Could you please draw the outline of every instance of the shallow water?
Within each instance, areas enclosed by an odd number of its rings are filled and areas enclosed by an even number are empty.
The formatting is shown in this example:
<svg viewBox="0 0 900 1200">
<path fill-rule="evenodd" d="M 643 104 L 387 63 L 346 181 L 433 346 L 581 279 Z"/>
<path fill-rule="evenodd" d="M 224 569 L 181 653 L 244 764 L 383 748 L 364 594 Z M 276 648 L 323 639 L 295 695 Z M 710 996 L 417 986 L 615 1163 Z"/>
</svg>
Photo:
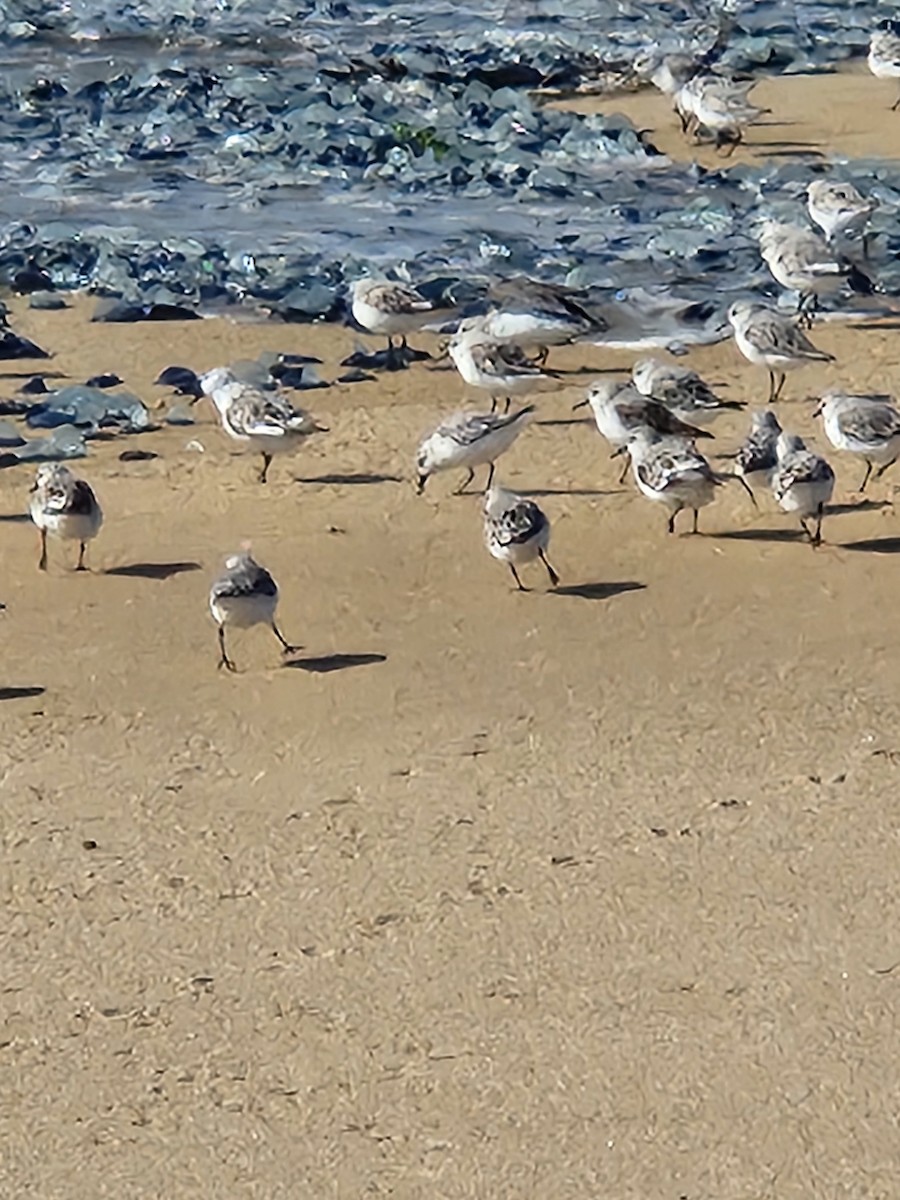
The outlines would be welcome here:
<svg viewBox="0 0 900 1200">
<path fill-rule="evenodd" d="M 739 70 L 811 70 L 863 52 L 871 27 L 894 8 L 888 4 L 797 2 L 791 26 L 776 3 L 735 3 L 724 17 L 718 5 L 620 3 L 358 4 L 134 2 L 113 13 L 108 5 L 75 0 L 67 4 L 0 4 L 6 18 L 0 96 L 0 278 L 10 279 L 32 259 L 61 288 L 89 286 L 140 301 L 269 306 L 295 319 L 341 315 L 345 282 L 367 265 L 405 264 L 411 275 L 467 276 L 523 271 L 615 292 L 621 287 L 675 287 L 686 300 L 715 297 L 724 271 L 734 287 L 752 287 L 759 276 L 759 259 L 743 232 L 762 191 L 776 203 L 801 194 L 813 168 L 795 163 L 710 173 L 662 160 L 626 121 L 556 112 L 534 102 L 525 86 L 623 76 L 653 30 L 666 47 L 708 49 L 716 39 L 716 22 L 731 21 L 723 62 Z M 890 203 L 900 194 L 900 169 L 884 166 L 878 187 Z M 846 175 L 868 181 L 872 164 L 850 164 Z M 885 286 L 896 288 L 894 253 L 887 253 Z"/>
</svg>

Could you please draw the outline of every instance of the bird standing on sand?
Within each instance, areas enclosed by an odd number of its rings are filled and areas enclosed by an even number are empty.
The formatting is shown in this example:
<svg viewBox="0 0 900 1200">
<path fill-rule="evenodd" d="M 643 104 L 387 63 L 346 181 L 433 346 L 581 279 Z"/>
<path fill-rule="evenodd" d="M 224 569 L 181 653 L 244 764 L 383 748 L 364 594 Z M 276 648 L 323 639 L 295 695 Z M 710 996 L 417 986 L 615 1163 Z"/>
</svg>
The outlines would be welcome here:
<svg viewBox="0 0 900 1200">
<path fill-rule="evenodd" d="M 210 611 L 217 624 L 220 655 L 218 666 L 233 672 L 237 669 L 227 654 L 225 632 L 228 626 L 244 629 L 259 624 L 266 624 L 277 638 L 284 654 L 294 653 L 297 648 L 289 644 L 282 635 L 275 621 L 275 617 L 279 595 L 277 586 L 270 573 L 253 559 L 249 546 L 245 546 L 239 553 L 226 558 L 224 571 L 212 584 L 209 597 Z"/>
<path fill-rule="evenodd" d="M 371 333 L 387 336 L 387 352 L 390 360 L 396 351 L 393 340 L 394 335 L 402 336 L 401 346 L 405 346 L 407 334 L 423 327 L 435 317 L 435 305 L 412 286 L 397 281 L 371 277 L 364 277 L 353 282 L 351 293 L 351 311 L 358 324 Z"/>
<path fill-rule="evenodd" d="M 78 478 L 66 466 L 59 464 L 46 464 L 39 467 L 31 489 L 30 514 L 40 533 L 40 555 L 38 568 L 43 571 L 47 569 L 47 534 L 63 540 L 79 541 L 79 554 L 76 567 L 77 572 L 85 570 L 84 559 L 87 542 L 95 538 L 101 529 L 104 516 L 94 493 L 87 481 Z"/>
<path fill-rule="evenodd" d="M 831 500 L 835 479 L 833 470 L 825 459 L 808 450 L 802 438 L 782 432 L 777 441 L 777 465 L 772 475 L 771 486 L 776 501 L 783 511 L 795 513 L 799 518 L 803 531 L 813 546 L 821 544 L 821 529 L 825 506 Z M 817 521 L 812 530 L 806 522 L 813 518 Z"/>
<path fill-rule="evenodd" d="M 698 510 L 712 502 L 719 481 L 705 458 L 688 442 L 680 438 L 660 435 L 651 430 L 641 428 L 629 440 L 627 448 L 631 461 L 635 481 L 639 489 L 648 499 L 664 504 L 670 511 L 667 533 L 674 534 L 677 514 L 686 508 L 693 511 L 693 534 L 698 533 Z"/>
<path fill-rule="evenodd" d="M 498 343 L 486 333 L 482 318 L 474 318 L 463 322 L 447 345 L 447 350 L 464 382 L 489 393 L 492 400 L 491 412 L 495 412 L 498 399 L 505 398 L 505 412 L 509 411 L 511 397 L 529 394 L 545 382 L 553 378 L 527 360 L 518 345 Z"/>
<path fill-rule="evenodd" d="M 764 305 L 738 300 L 728 309 L 728 319 L 733 329 L 735 342 L 742 355 L 753 364 L 766 366 L 770 382 L 768 402 L 773 403 L 779 399 L 786 379 L 786 372 L 810 362 L 833 362 L 834 356 L 816 348 L 795 321 Z"/>
<path fill-rule="evenodd" d="M 259 476 L 260 483 L 266 483 L 268 470 L 274 455 L 292 453 L 311 434 L 329 431 L 305 410 L 295 408 L 283 394 L 265 392 L 239 379 L 227 368 L 215 368 L 199 378 L 202 391 L 211 398 L 218 412 L 222 427 L 228 436 L 239 443 L 250 446 L 262 455 L 263 464 Z"/>
<path fill-rule="evenodd" d="M 550 522 L 535 502 L 493 483 L 486 493 L 483 506 L 485 539 L 488 550 L 494 558 L 507 563 L 520 591 L 526 591 L 517 572 L 517 566 L 529 563 L 539 558 L 547 571 L 551 586 L 555 588 L 560 579 L 546 557 L 550 536 Z"/>
<path fill-rule="evenodd" d="M 813 415 L 822 417 L 826 436 L 835 449 L 856 454 L 866 462 L 866 471 L 858 491 L 864 492 L 875 465 L 879 468 L 876 473 L 877 479 L 900 457 L 900 413 L 889 396 L 848 394 L 838 389 L 831 389 L 824 394 Z"/>
</svg>

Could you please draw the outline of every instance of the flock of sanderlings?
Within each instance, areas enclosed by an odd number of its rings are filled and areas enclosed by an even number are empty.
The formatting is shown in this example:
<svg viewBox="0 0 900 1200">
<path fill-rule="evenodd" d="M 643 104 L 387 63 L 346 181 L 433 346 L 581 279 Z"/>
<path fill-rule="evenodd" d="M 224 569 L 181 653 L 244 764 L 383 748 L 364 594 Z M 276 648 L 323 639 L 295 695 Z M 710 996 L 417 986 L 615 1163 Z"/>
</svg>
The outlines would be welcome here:
<svg viewBox="0 0 900 1200">
<path fill-rule="evenodd" d="M 783 428 L 771 406 L 781 398 L 787 372 L 808 363 L 833 361 L 809 337 L 820 297 L 845 285 L 865 294 L 874 287 L 865 270 L 866 242 L 855 256 L 853 236 L 863 231 L 875 205 L 847 181 L 820 179 L 809 186 L 806 202 L 810 225 L 761 220 L 758 231 L 760 253 L 775 280 L 800 298 L 795 314 L 759 303 L 735 301 L 727 312 L 735 344 L 749 363 L 769 371 L 768 406 L 751 413 L 751 427 L 730 474 L 717 473 L 696 446 L 711 434 L 703 427 L 721 413 L 745 406 L 722 398 L 695 371 L 651 358 L 635 362 L 631 378 L 593 383 L 581 403 L 590 407 L 598 430 L 617 455 L 625 455 L 639 493 L 667 509 L 670 534 L 680 511 L 692 510 L 695 533 L 699 514 L 727 478 L 741 483 L 754 501 L 759 488 L 769 489 L 781 510 L 795 514 L 811 544 L 820 544 L 823 516 L 836 480 L 828 462 Z M 488 467 L 483 504 L 485 539 L 490 554 L 508 565 L 518 588 L 524 590 L 518 568 L 540 559 L 554 588 L 560 580 L 547 558 L 551 522 L 535 502 L 494 483 L 495 464 L 526 428 L 535 409 L 530 403 L 511 411 L 511 401 L 554 383 L 546 367 L 549 346 L 590 340 L 603 330 L 581 293 L 518 276 L 495 284 L 488 314 L 459 321 L 444 347 L 465 384 L 491 396 L 490 412 L 457 412 L 446 418 L 420 443 L 415 459 L 418 492 L 438 471 L 466 471 L 459 493 L 469 488 L 478 467 Z M 700 70 L 690 60 L 646 54 L 635 66 L 672 99 L 685 133 L 730 152 L 763 111 L 748 98 L 753 85 Z M 217 367 L 198 378 L 199 393 L 211 399 L 226 435 L 262 455 L 261 483 L 266 481 L 271 462 L 325 429 L 308 413 L 295 407 L 282 393 L 266 391 L 242 379 L 227 367 Z M 889 398 L 830 389 L 816 408 L 831 446 L 856 455 L 865 463 L 864 490 L 873 470 L 882 473 L 900 455 L 900 412 Z M 91 486 L 60 463 L 40 466 L 32 489 L 30 510 L 41 539 L 40 569 L 47 569 L 47 535 L 79 544 L 77 570 L 85 569 L 86 544 L 99 534 L 104 516 Z M 208 605 L 218 628 L 219 666 L 235 670 L 226 642 L 226 628 L 269 625 L 285 653 L 293 651 L 275 623 L 278 589 L 270 573 L 253 559 L 248 547 L 226 559 L 224 570 L 212 585 Z M 369 333 L 387 336 L 389 353 L 395 353 L 394 339 L 449 318 L 410 283 L 366 276 L 352 286 L 353 319 Z M 889 28 L 872 34 L 868 64 L 875 77 L 900 79 L 900 37 Z"/>
</svg>

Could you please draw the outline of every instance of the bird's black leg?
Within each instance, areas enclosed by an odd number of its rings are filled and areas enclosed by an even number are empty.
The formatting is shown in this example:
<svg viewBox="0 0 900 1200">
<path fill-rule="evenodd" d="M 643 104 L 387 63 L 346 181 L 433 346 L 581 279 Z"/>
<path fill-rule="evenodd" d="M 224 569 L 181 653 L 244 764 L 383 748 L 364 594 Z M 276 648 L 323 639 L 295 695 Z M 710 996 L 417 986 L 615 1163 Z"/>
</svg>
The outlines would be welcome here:
<svg viewBox="0 0 900 1200">
<path fill-rule="evenodd" d="M 866 460 L 866 470 L 861 484 L 858 490 L 861 494 L 864 492 L 872 472 L 872 463 L 868 460 Z M 883 472 L 879 471 L 878 476 Z"/>
<path fill-rule="evenodd" d="M 822 537 L 821 533 L 824 511 L 824 504 L 819 504 L 817 512 L 817 520 L 815 533 L 811 543 L 815 546 L 821 545 Z"/>
<path fill-rule="evenodd" d="M 463 483 L 454 493 L 456 495 L 461 495 L 465 494 L 468 487 L 474 478 L 474 470 L 469 467 L 466 479 Z"/>
<path fill-rule="evenodd" d="M 219 625 L 218 630 L 218 640 L 220 651 L 220 658 L 218 664 L 219 670 L 223 667 L 232 672 L 236 672 L 236 667 L 233 661 L 228 657 L 226 648 L 225 637 L 225 629 L 224 625 Z"/>
<path fill-rule="evenodd" d="M 876 479 L 880 478 L 896 461 L 896 459 L 893 459 L 888 462 L 882 465 L 875 474 Z"/>
<path fill-rule="evenodd" d="M 516 569 L 510 561 L 509 566 L 515 580 L 518 590 L 524 592 L 528 590 L 524 586 L 521 581 Z"/>
<path fill-rule="evenodd" d="M 699 531 L 698 526 L 699 513 L 697 509 L 693 509 L 693 513 L 692 534 L 697 535 Z"/>
<path fill-rule="evenodd" d="M 780 371 L 777 375 L 778 382 L 772 398 L 772 402 L 776 401 L 780 398 L 782 390 L 786 381 L 786 373 Z"/>
<path fill-rule="evenodd" d="M 267 473 L 272 460 L 272 455 L 266 452 L 262 452 L 263 465 L 258 478 L 259 482 L 263 484 L 267 482 Z"/>
<path fill-rule="evenodd" d="M 508 396 L 505 398 L 504 415 L 508 414 L 510 409 L 511 403 L 511 397 Z"/>
<path fill-rule="evenodd" d="M 83 541 L 80 542 L 79 554 L 75 571 L 82 571 L 86 570 L 84 563 L 84 558 L 86 550 L 86 543 Z"/>
<path fill-rule="evenodd" d="M 291 654 L 296 652 L 300 647 L 288 643 L 273 620 L 270 627 L 281 645 L 283 654 Z"/>
<path fill-rule="evenodd" d="M 668 521 L 667 530 L 668 534 L 675 534 L 675 521 L 679 510 L 675 509 L 671 514 Z"/>
<path fill-rule="evenodd" d="M 900 96 L 899 94 L 894 103 L 891 107 L 890 111 L 897 111 L 900 106 Z"/>
<path fill-rule="evenodd" d="M 47 571 L 47 533 L 45 529 L 40 529 L 40 538 L 41 552 L 38 565 L 38 569 L 42 571 Z"/>
<path fill-rule="evenodd" d="M 548 573 L 551 585 L 554 588 L 558 586 L 560 579 L 558 575 L 549 562 L 543 549 L 539 549 L 539 556 Z"/>
<path fill-rule="evenodd" d="M 495 465 L 492 461 L 489 466 L 488 474 L 484 490 L 485 494 L 490 490 L 495 472 Z"/>
</svg>

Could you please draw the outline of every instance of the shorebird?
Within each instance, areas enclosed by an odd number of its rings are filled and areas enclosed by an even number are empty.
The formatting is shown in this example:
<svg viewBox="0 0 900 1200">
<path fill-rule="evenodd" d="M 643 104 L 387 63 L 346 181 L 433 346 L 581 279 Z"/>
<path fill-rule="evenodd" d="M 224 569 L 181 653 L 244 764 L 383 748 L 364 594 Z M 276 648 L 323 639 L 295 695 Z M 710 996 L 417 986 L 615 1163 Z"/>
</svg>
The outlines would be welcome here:
<svg viewBox="0 0 900 1200">
<path fill-rule="evenodd" d="M 103 513 L 93 491 L 87 482 L 76 477 L 70 469 L 63 465 L 53 463 L 40 466 L 31 489 L 30 514 L 40 533 L 40 555 L 38 568 L 43 571 L 47 569 L 47 534 L 62 540 L 73 540 L 79 542 L 79 554 L 76 567 L 77 572 L 85 570 L 84 559 L 87 543 L 96 537 L 102 527 Z"/>
</svg>

